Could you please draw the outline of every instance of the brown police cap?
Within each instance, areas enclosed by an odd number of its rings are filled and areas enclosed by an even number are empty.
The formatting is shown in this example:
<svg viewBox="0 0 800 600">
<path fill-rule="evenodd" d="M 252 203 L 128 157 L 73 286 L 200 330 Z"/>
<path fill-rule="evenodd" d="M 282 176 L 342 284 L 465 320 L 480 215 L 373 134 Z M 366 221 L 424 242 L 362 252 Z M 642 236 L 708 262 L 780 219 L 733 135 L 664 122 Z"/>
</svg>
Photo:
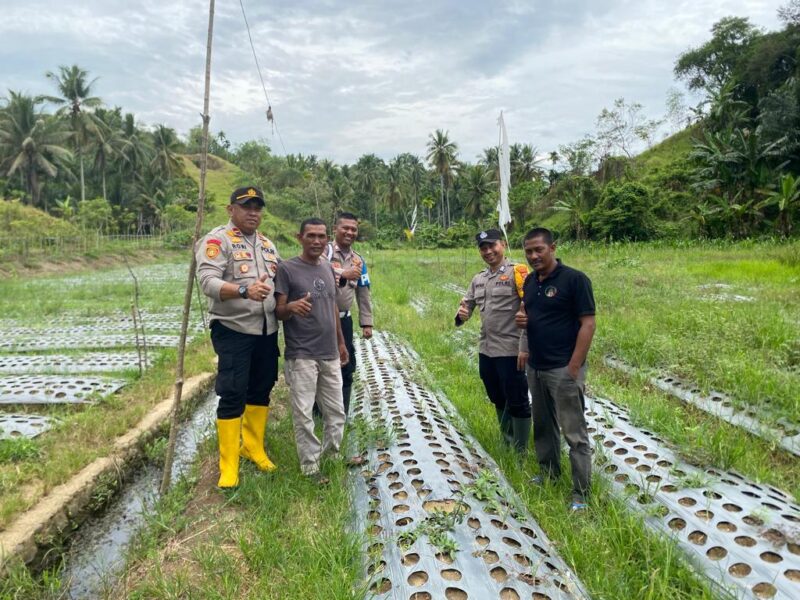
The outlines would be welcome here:
<svg viewBox="0 0 800 600">
<path fill-rule="evenodd" d="M 255 186 L 239 187 L 230 195 L 230 204 L 237 204 L 242 205 L 253 200 L 262 206 L 266 205 L 262 191 Z"/>
</svg>

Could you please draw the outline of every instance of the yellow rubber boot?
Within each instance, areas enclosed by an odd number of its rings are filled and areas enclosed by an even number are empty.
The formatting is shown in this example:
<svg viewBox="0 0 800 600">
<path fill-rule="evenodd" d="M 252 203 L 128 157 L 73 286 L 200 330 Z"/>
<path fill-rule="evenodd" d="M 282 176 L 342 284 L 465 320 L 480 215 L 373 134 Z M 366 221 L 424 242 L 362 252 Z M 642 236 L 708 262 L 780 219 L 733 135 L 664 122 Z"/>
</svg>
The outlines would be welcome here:
<svg viewBox="0 0 800 600">
<path fill-rule="evenodd" d="M 218 483 L 218 488 L 234 488 L 238 486 L 239 482 L 239 447 L 241 431 L 242 417 L 232 419 L 217 419 L 217 427 L 219 443 L 220 460 L 219 458 L 220 477 Z"/>
<path fill-rule="evenodd" d="M 245 408 L 242 423 L 242 445 L 240 451 L 240 456 L 248 459 L 255 463 L 260 470 L 270 472 L 276 470 L 276 466 L 269 458 L 265 451 L 264 444 L 264 435 L 270 407 L 247 404 Z"/>
</svg>

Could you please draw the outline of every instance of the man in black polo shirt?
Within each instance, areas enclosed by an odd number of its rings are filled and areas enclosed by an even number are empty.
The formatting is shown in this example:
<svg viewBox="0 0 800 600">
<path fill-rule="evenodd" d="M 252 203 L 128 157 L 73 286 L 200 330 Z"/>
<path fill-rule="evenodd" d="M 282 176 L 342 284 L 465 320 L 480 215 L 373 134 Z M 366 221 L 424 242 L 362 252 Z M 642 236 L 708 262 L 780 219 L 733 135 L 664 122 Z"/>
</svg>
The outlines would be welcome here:
<svg viewBox="0 0 800 600">
<path fill-rule="evenodd" d="M 536 483 L 560 476 L 560 428 L 568 444 L 573 484 L 571 510 L 576 511 L 585 510 L 591 477 L 591 446 L 584 414 L 584 390 L 586 371 L 586 359 L 595 330 L 595 304 L 590 280 L 584 273 L 564 265 L 555 256 L 556 245 L 553 240 L 552 232 L 544 228 L 534 228 L 525 235 L 524 244 L 526 259 L 534 271 L 525 279 L 523 304 L 516 318 L 517 326 L 527 329 L 529 349 L 528 384 L 531 391 L 535 449 L 540 468 L 540 475 L 532 480 Z"/>
</svg>

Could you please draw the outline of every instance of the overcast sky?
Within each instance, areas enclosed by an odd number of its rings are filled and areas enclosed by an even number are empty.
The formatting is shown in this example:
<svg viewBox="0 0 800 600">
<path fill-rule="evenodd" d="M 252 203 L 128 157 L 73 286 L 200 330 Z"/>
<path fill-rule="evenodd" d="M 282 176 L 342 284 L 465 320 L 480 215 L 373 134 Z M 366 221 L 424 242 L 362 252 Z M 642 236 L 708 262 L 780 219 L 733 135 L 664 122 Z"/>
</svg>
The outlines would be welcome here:
<svg viewBox="0 0 800 600">
<path fill-rule="evenodd" d="M 678 54 L 709 39 L 711 25 L 725 15 L 745 16 L 766 30 L 780 27 L 775 12 L 783 2 L 751 0 L 628 0 L 384 1 L 244 0 L 259 61 L 286 152 L 312 154 L 350 163 L 369 151 L 387 159 L 403 151 L 423 155 L 428 134 L 438 127 L 449 131 L 464 160 L 473 161 L 482 149 L 497 143 L 496 116 L 504 109 L 510 141 L 529 142 L 545 153 L 594 131 L 596 115 L 618 97 L 642 103 L 650 117 L 663 116 L 668 89 L 682 86 L 673 80 L 672 69 Z M 200 120 L 209 2 L 202 0 L 71 0 L 0 0 L 0 96 L 9 88 L 34 94 L 54 92 L 44 73 L 61 65 L 77 64 L 98 78 L 94 90 L 109 106 L 122 106 L 147 124 L 166 123 L 183 134 Z M 263 137 L 281 155 L 284 151 L 265 118 L 266 103 L 252 55 L 238 0 L 217 0 L 212 65 L 211 130 L 223 130 L 234 143 Z"/>
</svg>

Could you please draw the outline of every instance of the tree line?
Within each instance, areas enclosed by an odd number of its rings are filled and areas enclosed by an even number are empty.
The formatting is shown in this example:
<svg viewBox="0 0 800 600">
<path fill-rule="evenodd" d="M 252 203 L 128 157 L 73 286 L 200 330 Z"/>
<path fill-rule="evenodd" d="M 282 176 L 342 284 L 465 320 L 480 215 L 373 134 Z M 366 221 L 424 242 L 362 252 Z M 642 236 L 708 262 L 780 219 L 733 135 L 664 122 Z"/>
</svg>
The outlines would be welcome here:
<svg viewBox="0 0 800 600">
<path fill-rule="evenodd" d="M 783 25 L 779 31 L 764 32 L 742 17 L 726 17 L 712 26 L 710 40 L 679 55 L 673 72 L 701 101 L 694 107 L 687 106 L 685 94 L 672 89 L 663 118 L 648 118 L 642 105 L 619 98 L 597 115 L 596 130 L 573 142 L 545 152 L 528 142 L 510 145 L 512 237 L 542 223 L 567 238 L 644 240 L 660 237 L 743 237 L 757 235 L 792 235 L 800 204 L 800 86 L 797 59 L 800 55 L 800 0 L 794 0 L 779 10 Z M 200 151 L 200 127 L 191 130 L 184 141 L 168 126 L 143 127 L 120 108 L 105 108 L 93 92 L 94 83 L 86 71 L 74 65 L 46 74 L 56 94 L 34 97 L 10 90 L 0 109 L 0 192 L 68 219 L 93 219 L 109 231 L 154 232 L 188 225 L 196 205 L 197 185 L 183 173 L 183 154 L 194 155 Z M 496 225 L 499 176 L 497 147 L 488 147 L 472 160 L 465 159 L 446 129 L 429 133 L 423 155 L 403 153 L 387 160 L 369 152 L 351 164 L 339 164 L 312 154 L 274 155 L 265 140 L 252 140 L 234 147 L 222 131 L 211 136 L 210 153 L 238 165 L 247 180 L 261 186 L 270 197 L 269 210 L 292 222 L 310 216 L 329 218 L 342 209 L 360 214 L 364 236 L 385 245 L 411 240 L 418 244 L 452 246 L 466 242 L 476 229 Z M 667 129 L 675 135 L 654 146 Z"/>
</svg>

